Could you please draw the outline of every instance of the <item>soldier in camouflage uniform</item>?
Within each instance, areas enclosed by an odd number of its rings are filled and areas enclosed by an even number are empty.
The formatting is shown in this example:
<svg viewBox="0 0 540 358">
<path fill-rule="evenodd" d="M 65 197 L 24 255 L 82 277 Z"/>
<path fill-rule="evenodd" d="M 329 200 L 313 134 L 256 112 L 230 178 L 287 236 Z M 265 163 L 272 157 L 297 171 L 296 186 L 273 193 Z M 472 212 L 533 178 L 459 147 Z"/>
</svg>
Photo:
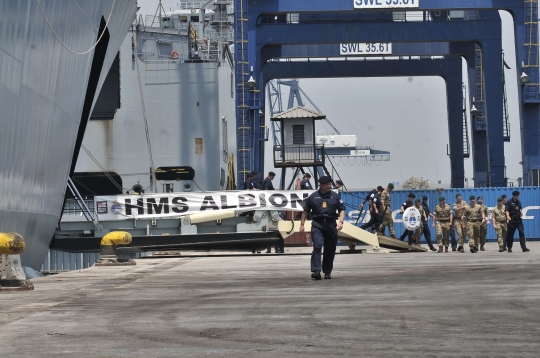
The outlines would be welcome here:
<svg viewBox="0 0 540 358">
<path fill-rule="evenodd" d="M 450 229 L 452 224 L 453 214 L 450 205 L 446 204 L 444 195 L 439 198 L 440 204 L 435 207 L 433 214 L 433 228 L 436 224 L 436 233 L 437 243 L 439 247 L 438 253 L 443 252 L 443 244 L 445 247 L 445 252 L 448 252 Z"/>
<path fill-rule="evenodd" d="M 481 223 L 485 222 L 485 219 L 483 207 L 479 205 L 476 205 L 476 199 L 474 195 L 470 195 L 470 205 L 465 211 L 465 215 L 461 218 L 463 223 L 467 222 L 467 230 L 469 238 L 469 245 L 471 253 L 477 253 L 478 249 L 480 230 Z"/>
<path fill-rule="evenodd" d="M 416 245 L 420 246 L 421 244 L 421 236 L 423 232 L 423 225 L 420 225 L 414 232 L 412 238 L 413 236 L 413 238 L 412 242 Z M 420 213 L 423 222 L 427 222 L 427 218 L 425 212 L 423 208 L 420 204 L 420 198 L 416 198 L 415 201 L 415 207 Z"/>
<path fill-rule="evenodd" d="M 505 212 L 505 208 L 506 200 L 500 197 L 497 200 L 498 205 L 493 210 L 493 227 L 495 228 L 497 236 L 499 248 L 499 252 L 503 252 L 504 250 L 507 231 L 507 220 Z"/>
<path fill-rule="evenodd" d="M 384 235 L 385 229 L 388 225 L 390 233 L 390 237 L 395 239 L 395 233 L 393 223 L 390 192 L 394 189 L 394 185 L 391 183 L 389 183 L 386 189 L 382 192 L 381 197 L 381 205 L 382 203 L 381 209 L 383 213 L 383 219 L 382 223 L 379 227 L 379 234 Z"/>
<path fill-rule="evenodd" d="M 480 251 L 485 251 L 484 244 L 485 246 L 486 240 L 487 230 L 487 226 L 490 222 L 489 221 L 489 210 L 487 206 L 483 204 L 483 199 L 480 195 L 477 199 L 477 204 L 481 206 L 482 206 L 484 214 L 485 220 L 485 222 L 480 225 L 479 241 L 480 247 Z"/>
<path fill-rule="evenodd" d="M 467 236 L 465 227 L 462 223 L 461 219 L 463 216 L 468 205 L 464 200 L 462 200 L 461 194 L 457 193 L 455 197 L 456 197 L 456 201 L 453 205 L 454 214 L 455 222 L 454 228 L 458 235 L 458 251 L 464 254 L 464 245 L 466 236 Z"/>
</svg>

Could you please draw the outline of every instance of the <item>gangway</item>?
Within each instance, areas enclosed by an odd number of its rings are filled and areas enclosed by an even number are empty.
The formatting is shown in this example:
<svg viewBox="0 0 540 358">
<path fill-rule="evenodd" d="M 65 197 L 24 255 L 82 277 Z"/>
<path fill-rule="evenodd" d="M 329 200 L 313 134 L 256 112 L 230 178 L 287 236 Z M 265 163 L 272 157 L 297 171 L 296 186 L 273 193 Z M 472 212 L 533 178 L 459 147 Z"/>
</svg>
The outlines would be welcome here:
<svg viewBox="0 0 540 358">
<path fill-rule="evenodd" d="M 96 211 L 93 223 L 82 217 L 77 221 L 64 221 L 55 233 L 50 249 L 71 252 L 99 252 L 101 239 L 111 231 L 124 231 L 132 235 L 132 242 L 118 249 L 134 252 L 190 249 L 250 249 L 254 251 L 268 247 L 281 237 L 286 240 L 293 232 L 299 232 L 300 221 L 286 221 L 280 217 L 279 210 L 302 212 L 301 202 L 315 191 L 245 191 L 151 194 L 139 196 L 129 195 L 120 195 L 94 198 Z M 358 244 L 368 245 L 378 251 L 381 247 L 395 250 L 408 251 L 408 243 L 380 235 L 373 234 L 346 222 L 339 234 L 339 240 L 353 249 Z M 411 250 L 417 252 L 426 251 L 423 247 L 413 245 Z M 306 232 L 311 230 L 311 220 L 305 222 Z"/>
</svg>

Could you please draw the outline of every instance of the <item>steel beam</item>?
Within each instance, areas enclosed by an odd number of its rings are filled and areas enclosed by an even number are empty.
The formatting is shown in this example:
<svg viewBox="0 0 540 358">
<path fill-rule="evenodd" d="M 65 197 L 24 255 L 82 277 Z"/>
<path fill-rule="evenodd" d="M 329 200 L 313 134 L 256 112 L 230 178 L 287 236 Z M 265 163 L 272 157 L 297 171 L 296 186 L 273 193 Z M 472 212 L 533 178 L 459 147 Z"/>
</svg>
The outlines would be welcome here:
<svg viewBox="0 0 540 358">
<path fill-rule="evenodd" d="M 327 61 L 305 62 L 269 62 L 264 65 L 263 72 L 263 85 L 271 79 L 282 78 L 324 78 L 331 77 L 336 78 L 359 77 L 390 77 L 413 76 L 439 76 L 445 79 L 447 91 L 447 103 L 448 117 L 449 143 L 451 167 L 451 186 L 457 188 L 464 187 L 463 135 L 462 112 L 462 62 L 460 56 L 450 56 L 442 59 L 396 60 L 391 62 L 391 66 L 385 61 Z"/>
<path fill-rule="evenodd" d="M 482 136 L 477 133 L 473 140 L 480 152 L 482 144 L 487 145 L 485 156 L 475 161 L 475 176 L 481 177 L 486 176 L 486 186 L 505 186 L 506 182 L 504 171 L 504 140 L 502 131 L 503 121 L 501 106 L 503 102 L 502 79 L 502 69 L 499 65 L 502 51 L 501 40 L 501 29 L 500 16 L 495 12 L 481 12 L 482 21 L 442 21 L 403 23 L 396 22 L 376 23 L 367 22 L 319 24 L 315 23 L 283 24 L 265 24 L 256 26 L 256 44 L 250 43 L 250 58 L 255 59 L 251 62 L 254 66 L 254 76 L 261 80 L 260 69 L 263 51 L 270 45 L 310 45 L 325 46 L 342 43 L 375 42 L 407 43 L 418 42 L 434 43 L 438 48 L 444 48 L 440 43 L 449 41 L 456 42 L 468 42 L 479 41 L 489 54 L 483 55 L 485 59 L 493 59 L 493 53 L 500 51 L 494 66 L 491 61 L 486 60 L 484 67 L 486 86 L 489 90 L 489 97 L 486 91 L 486 113 L 489 112 L 489 121 L 486 139 L 482 142 Z M 500 85 L 495 86 L 487 87 L 488 78 L 491 84 L 501 78 Z"/>
</svg>

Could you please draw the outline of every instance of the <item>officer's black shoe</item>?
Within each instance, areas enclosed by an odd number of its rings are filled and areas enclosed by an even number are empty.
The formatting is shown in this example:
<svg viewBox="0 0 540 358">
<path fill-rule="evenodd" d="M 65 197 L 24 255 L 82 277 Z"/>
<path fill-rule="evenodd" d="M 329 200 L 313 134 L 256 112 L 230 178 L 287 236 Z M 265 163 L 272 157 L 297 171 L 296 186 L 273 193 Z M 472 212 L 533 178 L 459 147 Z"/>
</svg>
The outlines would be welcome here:
<svg viewBox="0 0 540 358">
<path fill-rule="evenodd" d="M 432 251 L 437 251 L 437 249 L 436 248 L 432 246 L 430 249 Z"/>
<path fill-rule="evenodd" d="M 321 280 L 321 276 L 320 271 L 316 270 L 317 271 L 312 272 L 311 277 L 316 280 Z"/>
<path fill-rule="evenodd" d="M 331 274 L 326 274 L 325 272 L 325 279 L 331 279 Z"/>
<path fill-rule="evenodd" d="M 512 249 L 510 248 L 508 248 L 508 252 L 511 253 L 512 253 Z"/>
<path fill-rule="evenodd" d="M 522 252 L 528 252 L 531 250 L 527 248 L 526 248 L 522 250 L 524 251 Z"/>
</svg>

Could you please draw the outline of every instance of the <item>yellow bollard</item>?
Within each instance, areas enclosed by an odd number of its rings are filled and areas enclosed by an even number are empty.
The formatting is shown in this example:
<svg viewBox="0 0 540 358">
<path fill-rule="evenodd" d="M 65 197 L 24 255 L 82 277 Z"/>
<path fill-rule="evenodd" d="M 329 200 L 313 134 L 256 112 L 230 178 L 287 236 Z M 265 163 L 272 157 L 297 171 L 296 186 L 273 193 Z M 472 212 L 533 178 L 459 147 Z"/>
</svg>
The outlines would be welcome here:
<svg viewBox="0 0 540 358">
<path fill-rule="evenodd" d="M 34 288 L 33 284 L 28 280 L 27 280 L 21 265 L 19 254 L 23 252 L 25 248 L 25 242 L 21 235 L 14 233 L 0 233 L 0 292 L 6 292 L 24 290 L 33 290 Z"/>
<path fill-rule="evenodd" d="M 116 247 L 119 245 L 125 245 L 130 244 L 132 240 L 132 236 L 128 232 L 118 231 L 107 233 L 102 239 L 100 246 L 100 259 L 95 264 L 95 266 L 114 266 L 137 265 L 133 260 L 121 261 L 118 260 Z"/>
</svg>

